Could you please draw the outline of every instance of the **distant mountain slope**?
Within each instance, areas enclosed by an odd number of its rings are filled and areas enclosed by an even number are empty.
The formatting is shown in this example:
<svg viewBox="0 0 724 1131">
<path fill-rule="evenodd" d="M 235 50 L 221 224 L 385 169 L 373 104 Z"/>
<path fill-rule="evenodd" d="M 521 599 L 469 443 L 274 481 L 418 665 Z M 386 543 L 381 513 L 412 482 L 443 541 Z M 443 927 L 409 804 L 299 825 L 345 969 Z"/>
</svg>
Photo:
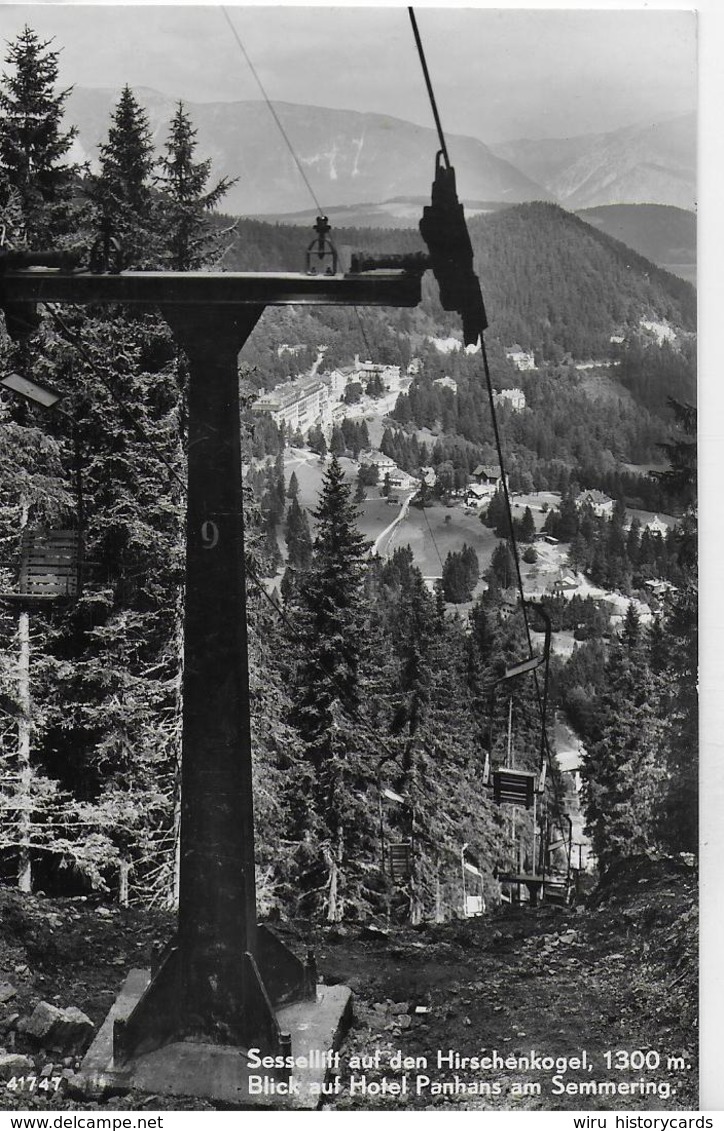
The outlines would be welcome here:
<svg viewBox="0 0 724 1131">
<path fill-rule="evenodd" d="M 696 293 L 691 285 L 655 266 L 636 252 L 556 205 L 540 203 L 516 205 L 489 215 L 472 218 L 469 226 L 488 314 L 491 336 L 507 346 L 517 343 L 555 361 L 568 352 L 578 359 L 605 358 L 610 354 L 610 335 L 638 327 L 641 319 L 665 321 L 677 329 L 694 332 L 696 324 Z M 309 238 L 309 229 L 241 219 L 224 265 L 237 270 L 299 270 Z M 436 287 L 429 274 L 424 281 L 422 306 L 414 311 L 364 311 L 364 321 L 379 352 L 386 341 L 394 349 L 398 333 L 461 337 L 459 316 L 441 310 Z M 338 245 L 375 251 L 412 252 L 423 247 L 420 235 L 413 229 L 394 231 L 341 228 L 334 232 Z M 321 308 L 305 313 L 320 325 L 355 324 L 350 311 L 330 313 Z M 313 333 L 309 340 L 326 341 Z"/>
<path fill-rule="evenodd" d="M 434 155 L 439 146 L 436 132 L 390 116 L 279 103 L 273 104 L 318 200 L 323 208 L 366 201 L 382 201 L 397 197 L 428 197 L 434 173 Z M 261 102 L 186 104 L 198 133 L 199 155 L 212 158 L 214 176 L 239 177 L 223 204 L 228 211 L 245 215 L 289 212 L 308 208 L 312 202 L 300 174 L 267 106 Z M 462 199 L 513 202 L 551 198 L 551 194 L 475 138 L 451 136 L 448 140 L 454 150 L 459 194 Z M 95 161 L 98 144 L 106 140 L 110 114 L 117 101 L 119 91 L 75 87 L 68 101 L 66 121 L 78 126 L 75 157 Z M 154 91 L 140 88 L 135 94 L 148 113 L 157 148 L 162 148 L 176 103 Z"/>
<path fill-rule="evenodd" d="M 668 206 L 650 204 L 626 205 L 605 206 L 583 210 L 578 213 L 581 219 L 610 236 L 623 242 L 659 266 L 693 283 L 696 278 L 696 215 L 692 212 Z"/>
<path fill-rule="evenodd" d="M 400 197 L 377 203 L 365 202 L 334 207 L 325 210 L 333 228 L 351 227 L 360 228 L 399 229 L 416 227 L 422 215 L 422 208 L 431 201 L 429 197 Z M 258 218 L 271 222 L 309 226 L 314 225 L 316 213 L 314 209 L 305 209 L 294 213 L 260 214 Z M 465 202 L 465 213 L 468 218 L 483 213 L 493 212 L 510 205 L 502 202 L 469 200 Z"/>
<path fill-rule="evenodd" d="M 696 280 L 696 214 L 670 206 L 651 204 L 634 205 L 611 205 L 583 210 L 577 214 L 582 220 L 615 239 L 619 240 L 655 264 L 693 284 Z M 329 209 L 328 214 L 333 230 L 350 228 L 397 229 L 416 228 L 426 202 L 425 198 L 399 198 L 391 201 L 347 205 Z M 298 212 L 259 217 L 267 221 L 312 228 L 315 218 L 314 208 Z M 465 204 L 465 213 L 468 220 L 482 214 L 488 215 L 510 206 L 506 204 L 472 201 Z"/>
<path fill-rule="evenodd" d="M 696 324 L 696 294 L 692 286 L 659 268 L 629 248 L 556 205 L 537 203 L 514 206 L 489 216 L 474 218 L 469 225 L 492 331 L 502 341 L 540 350 L 548 359 L 563 351 L 579 358 L 608 356 L 610 334 L 637 325 L 641 318 L 665 321 L 678 328 L 694 332 Z"/>
<path fill-rule="evenodd" d="M 607 133 L 564 139 L 524 139 L 493 145 L 493 151 L 547 188 L 555 198 L 571 210 L 621 203 L 655 203 L 693 210 L 696 200 L 696 118 L 690 114 L 641 126 L 633 126 Z"/>
</svg>

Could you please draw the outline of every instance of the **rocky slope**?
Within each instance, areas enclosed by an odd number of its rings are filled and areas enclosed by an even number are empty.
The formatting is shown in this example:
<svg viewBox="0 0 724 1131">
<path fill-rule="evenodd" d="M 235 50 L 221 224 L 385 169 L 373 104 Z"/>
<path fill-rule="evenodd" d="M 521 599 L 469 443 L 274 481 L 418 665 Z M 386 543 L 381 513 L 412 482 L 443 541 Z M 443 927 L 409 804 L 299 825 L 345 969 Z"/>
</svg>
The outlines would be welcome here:
<svg viewBox="0 0 724 1131">
<path fill-rule="evenodd" d="M 302 922 L 275 927 L 300 954 L 309 944 L 316 948 L 320 972 L 327 982 L 348 984 L 355 993 L 355 1021 L 342 1049 L 339 1090 L 329 1105 L 340 1109 L 434 1109 L 441 1105 L 464 1109 L 684 1110 L 696 1107 L 697 997 L 696 870 L 682 859 L 656 859 L 635 856 L 574 908 L 543 906 L 537 910 L 505 905 L 473 920 L 419 926 L 341 925 L 320 930 Z M 102 1021 L 129 967 L 148 965 L 154 939 L 165 940 L 173 926 L 170 915 L 93 904 L 91 900 L 30 897 L 5 889 L 0 895 L 0 1109 L 212 1109 L 213 1105 L 201 1100 L 132 1094 L 89 1101 L 75 1083 L 75 1072 L 85 1036 L 76 1050 L 51 1048 L 52 1037 L 35 1035 L 28 1023 L 41 1001 L 82 1010 L 97 1025 Z M 543 1056 L 575 1058 L 585 1047 L 593 1071 L 571 1064 L 564 1074 L 565 1085 L 605 1080 L 631 1084 L 643 1077 L 657 1085 L 657 1095 L 560 1092 L 552 1071 L 535 1062 L 516 1072 L 507 1067 L 491 1073 L 445 1067 L 419 1073 L 454 1086 L 455 1077 L 498 1082 L 494 1095 L 415 1091 L 413 1070 L 408 1092 L 354 1093 L 350 1077 L 362 1075 L 352 1058 L 379 1054 L 380 1066 L 365 1071 L 368 1081 L 398 1083 L 404 1072 L 389 1065 L 394 1052 L 435 1063 L 438 1050 L 455 1050 L 462 1055 Z M 654 1050 L 661 1060 L 655 1068 L 607 1069 L 605 1053 L 610 1050 Z M 20 1058 L 17 1074 L 64 1077 L 57 1090 L 8 1088 L 12 1057 Z M 520 1094 L 513 1082 L 541 1086 Z"/>
</svg>

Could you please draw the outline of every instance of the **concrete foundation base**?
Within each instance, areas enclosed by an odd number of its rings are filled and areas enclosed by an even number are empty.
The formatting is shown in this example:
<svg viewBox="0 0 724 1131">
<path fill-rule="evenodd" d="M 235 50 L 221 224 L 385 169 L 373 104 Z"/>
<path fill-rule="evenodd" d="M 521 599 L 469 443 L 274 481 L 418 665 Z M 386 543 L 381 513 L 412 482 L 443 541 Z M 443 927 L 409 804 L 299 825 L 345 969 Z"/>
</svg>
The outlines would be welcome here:
<svg viewBox="0 0 724 1131">
<path fill-rule="evenodd" d="M 351 1020 L 351 991 L 345 986 L 318 986 L 317 1001 L 305 1001 L 282 1007 L 276 1012 L 281 1031 L 291 1033 L 293 1068 L 265 1067 L 243 1049 L 188 1040 L 172 1043 L 121 1065 L 113 1064 L 113 1026 L 115 1019 L 129 1016 L 150 981 L 150 970 L 132 970 L 83 1062 L 78 1083 L 87 1096 L 134 1090 L 153 1094 L 193 1096 L 240 1107 L 266 1107 L 270 1109 L 315 1109 L 335 1094 L 335 1077 L 338 1073 L 339 1055 L 336 1051 Z"/>
</svg>

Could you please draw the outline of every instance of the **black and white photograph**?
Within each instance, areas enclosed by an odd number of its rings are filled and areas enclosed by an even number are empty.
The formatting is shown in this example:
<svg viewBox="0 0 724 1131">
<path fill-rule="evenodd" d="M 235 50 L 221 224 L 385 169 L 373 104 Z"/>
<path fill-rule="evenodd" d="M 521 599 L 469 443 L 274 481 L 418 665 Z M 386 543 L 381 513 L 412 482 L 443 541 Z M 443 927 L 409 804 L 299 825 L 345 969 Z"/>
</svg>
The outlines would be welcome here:
<svg viewBox="0 0 724 1131">
<path fill-rule="evenodd" d="M 700 1091 L 697 392 L 698 14 L 693 9 L 1 3 L 0 27 L 0 1110 L 84 1118 L 39 1125 L 101 1127 L 109 1112 L 134 1118 L 120 1126 L 180 1129 L 184 1112 L 567 1112 L 571 1128 L 646 1126 L 637 1116 L 713 1109 L 716 1090 Z"/>
</svg>

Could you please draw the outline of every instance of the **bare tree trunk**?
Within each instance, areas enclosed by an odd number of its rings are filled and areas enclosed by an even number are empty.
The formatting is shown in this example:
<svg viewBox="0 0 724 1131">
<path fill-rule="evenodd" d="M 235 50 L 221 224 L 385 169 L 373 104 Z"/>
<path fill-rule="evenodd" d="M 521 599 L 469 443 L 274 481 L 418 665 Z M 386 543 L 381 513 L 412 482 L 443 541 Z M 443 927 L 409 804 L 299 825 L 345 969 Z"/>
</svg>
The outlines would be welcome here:
<svg viewBox="0 0 724 1131">
<path fill-rule="evenodd" d="M 418 886 L 417 882 L 418 876 L 421 871 L 420 860 L 418 856 L 417 862 L 413 856 L 410 880 L 410 921 L 411 925 L 418 925 L 422 920 L 422 902 L 418 894 Z"/>
<path fill-rule="evenodd" d="M 129 875 L 131 868 L 130 862 L 126 859 L 121 859 L 119 866 L 119 904 L 123 907 L 128 907 L 129 899 Z"/>
<path fill-rule="evenodd" d="M 421 902 L 416 893 L 414 887 L 411 894 L 410 907 L 410 919 L 411 925 L 419 925 L 422 920 L 422 909 Z"/>
<path fill-rule="evenodd" d="M 435 923 L 442 923 L 444 919 L 442 907 L 442 896 L 440 878 L 440 864 L 438 859 L 436 863 L 435 890 Z"/>
<path fill-rule="evenodd" d="M 337 898 L 338 876 L 338 868 L 336 860 L 331 853 L 329 858 L 330 870 L 330 877 L 328 901 L 327 918 L 328 922 L 336 922 L 337 918 Z"/>
<path fill-rule="evenodd" d="M 344 829 L 340 828 L 336 841 L 336 845 L 325 850 L 325 854 L 330 871 L 327 916 L 327 922 L 338 922 L 342 919 L 343 905 L 339 894 L 344 848 Z"/>
</svg>

